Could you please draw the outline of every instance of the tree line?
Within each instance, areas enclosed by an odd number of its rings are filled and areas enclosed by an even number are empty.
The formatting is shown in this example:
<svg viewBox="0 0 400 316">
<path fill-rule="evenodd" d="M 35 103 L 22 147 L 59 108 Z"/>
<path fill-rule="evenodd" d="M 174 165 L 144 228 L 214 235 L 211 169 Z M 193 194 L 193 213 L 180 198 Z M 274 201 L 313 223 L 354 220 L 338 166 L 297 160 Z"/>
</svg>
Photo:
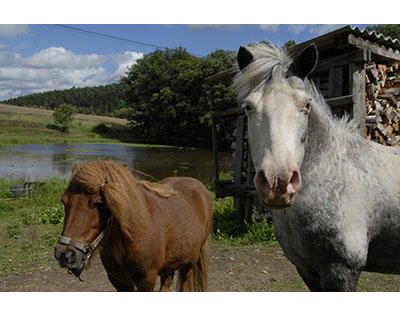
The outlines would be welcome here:
<svg viewBox="0 0 400 316">
<path fill-rule="evenodd" d="M 127 106 L 124 93 L 127 88 L 121 83 L 115 83 L 101 86 L 78 88 L 74 87 L 69 89 L 61 90 L 55 90 L 46 92 L 31 94 L 2 101 L 3 103 L 21 106 L 36 107 L 53 110 L 62 104 L 69 104 L 73 105 L 78 113 L 87 114 L 104 115 L 118 117 L 123 117 Z"/>
</svg>

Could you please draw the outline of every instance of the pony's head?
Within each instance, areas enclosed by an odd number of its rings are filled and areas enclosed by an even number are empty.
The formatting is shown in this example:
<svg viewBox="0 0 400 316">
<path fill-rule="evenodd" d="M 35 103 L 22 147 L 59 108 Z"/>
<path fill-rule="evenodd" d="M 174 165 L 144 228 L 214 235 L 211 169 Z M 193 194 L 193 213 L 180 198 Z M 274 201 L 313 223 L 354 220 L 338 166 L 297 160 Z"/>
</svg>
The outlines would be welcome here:
<svg viewBox="0 0 400 316">
<path fill-rule="evenodd" d="M 238 54 L 238 61 L 239 71 L 233 82 L 233 87 L 236 91 L 239 104 L 244 107 L 247 116 L 250 150 L 256 173 L 254 180 L 256 188 L 261 199 L 267 206 L 274 208 L 282 208 L 292 205 L 301 186 L 301 179 L 300 168 L 304 158 L 307 139 L 308 117 L 313 105 L 313 99 L 306 86 L 311 83 L 303 81 L 315 67 L 318 57 L 316 46 L 312 45 L 304 49 L 293 61 L 284 50 L 280 50 L 271 44 L 257 44 L 249 47 L 240 47 Z"/>
<path fill-rule="evenodd" d="M 73 165 L 71 181 L 61 199 L 65 209 L 65 216 L 63 229 L 58 243 L 55 248 L 55 256 L 60 265 L 66 268 L 79 277 L 90 256 L 100 242 L 103 236 L 109 232 L 113 223 L 117 224 L 123 235 L 127 238 L 131 238 L 132 221 L 131 210 L 136 203 L 140 205 L 141 201 L 136 198 L 136 186 L 134 178 L 125 165 L 105 161 L 103 162 L 92 162 L 84 165 L 78 164 Z"/>
</svg>

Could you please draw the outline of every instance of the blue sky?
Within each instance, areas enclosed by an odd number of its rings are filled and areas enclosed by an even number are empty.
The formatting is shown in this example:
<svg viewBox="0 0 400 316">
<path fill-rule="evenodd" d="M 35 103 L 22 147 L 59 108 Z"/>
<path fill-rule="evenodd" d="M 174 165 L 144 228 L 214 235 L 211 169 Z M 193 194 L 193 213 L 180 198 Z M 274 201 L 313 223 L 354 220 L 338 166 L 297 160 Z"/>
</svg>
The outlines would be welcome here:
<svg viewBox="0 0 400 316">
<path fill-rule="evenodd" d="M 191 53 L 200 56 L 205 56 L 217 49 L 236 51 L 240 45 L 246 45 L 252 42 L 265 40 L 281 46 L 290 39 L 299 43 L 342 27 L 345 24 L 180 24 L 66 24 L 72 27 L 92 32 L 105 34 L 152 45 L 151 46 L 102 37 L 98 35 L 85 33 L 53 24 L 0 24 L 0 100 L 37 92 L 74 87 L 92 86 L 116 82 L 138 58 L 154 50 L 153 46 L 173 48 L 181 46 Z M 366 24 L 356 24 L 362 29 Z"/>
</svg>

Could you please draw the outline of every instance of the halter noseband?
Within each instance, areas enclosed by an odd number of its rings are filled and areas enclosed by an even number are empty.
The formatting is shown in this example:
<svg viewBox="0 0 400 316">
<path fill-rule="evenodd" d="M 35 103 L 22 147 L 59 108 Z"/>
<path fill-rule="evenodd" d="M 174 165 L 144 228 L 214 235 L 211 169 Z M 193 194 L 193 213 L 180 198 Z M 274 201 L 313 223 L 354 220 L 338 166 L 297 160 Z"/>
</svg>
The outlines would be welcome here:
<svg viewBox="0 0 400 316">
<path fill-rule="evenodd" d="M 83 263 L 86 264 L 86 263 L 104 236 L 111 228 L 113 220 L 113 216 L 110 216 L 107 221 L 105 229 L 99 233 L 99 235 L 90 243 L 82 242 L 63 235 L 59 235 L 58 243 L 71 246 L 83 253 Z"/>
</svg>

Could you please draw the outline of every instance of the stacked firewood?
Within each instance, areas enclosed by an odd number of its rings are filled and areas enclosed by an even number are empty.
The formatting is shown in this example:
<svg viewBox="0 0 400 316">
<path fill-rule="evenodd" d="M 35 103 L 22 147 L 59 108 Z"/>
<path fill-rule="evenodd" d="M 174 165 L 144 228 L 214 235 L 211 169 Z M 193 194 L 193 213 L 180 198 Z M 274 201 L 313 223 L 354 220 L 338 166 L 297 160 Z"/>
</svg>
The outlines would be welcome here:
<svg viewBox="0 0 400 316">
<path fill-rule="evenodd" d="M 367 112 L 366 125 L 366 138 L 385 145 L 400 145 L 400 65 L 396 64 L 388 66 L 371 62 L 366 65 L 366 108 Z"/>
</svg>

